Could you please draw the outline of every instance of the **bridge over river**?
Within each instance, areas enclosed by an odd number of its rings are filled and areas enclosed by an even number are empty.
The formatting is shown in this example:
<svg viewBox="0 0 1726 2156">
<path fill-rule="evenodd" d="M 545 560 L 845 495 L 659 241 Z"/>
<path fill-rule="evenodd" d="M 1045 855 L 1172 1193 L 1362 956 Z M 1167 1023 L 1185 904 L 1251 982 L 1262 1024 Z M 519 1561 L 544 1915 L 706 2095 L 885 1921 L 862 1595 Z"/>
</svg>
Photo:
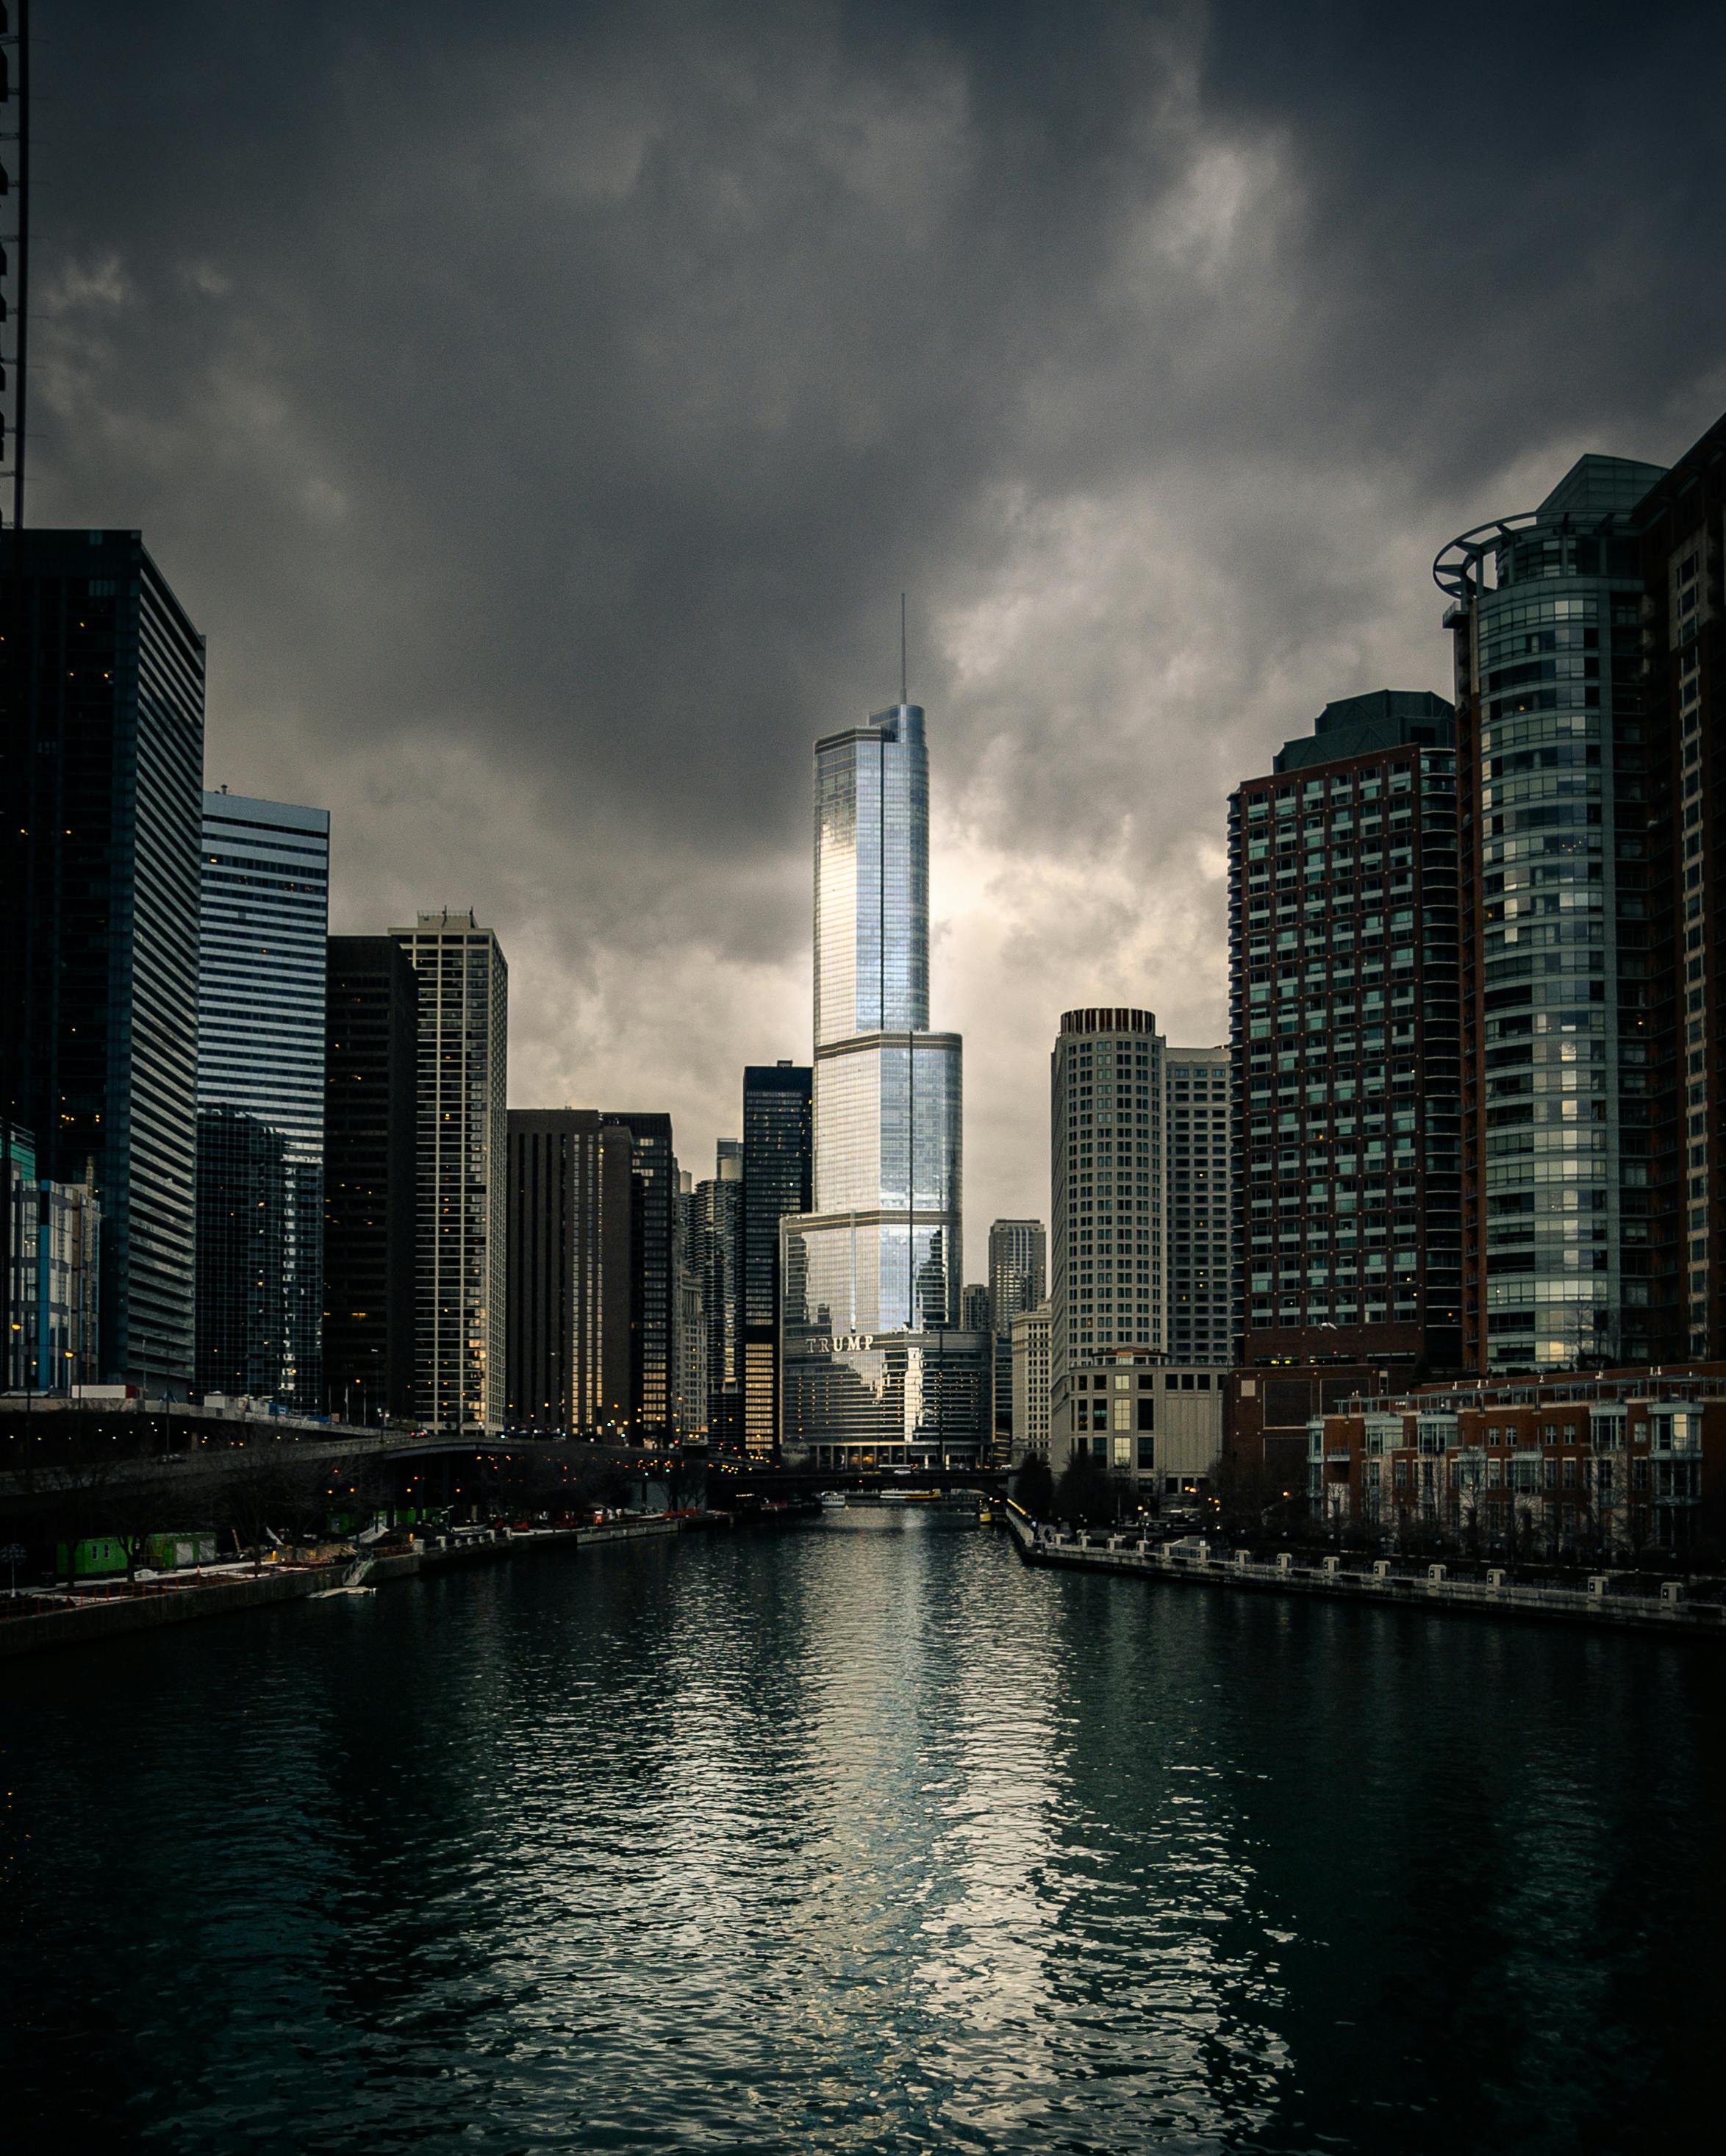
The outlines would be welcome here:
<svg viewBox="0 0 1726 2156">
<path fill-rule="evenodd" d="M 624 1502 L 734 1510 L 810 1498 L 820 1489 L 1000 1492 L 1007 1480 L 1002 1471 L 946 1469 L 902 1473 L 790 1468 L 686 1445 L 615 1445 L 512 1434 L 416 1433 L 257 1415 L 154 1400 L 92 1404 L 41 1399 L 0 1401 L 0 1538 L 35 1548 L 59 1538 L 124 1529 L 105 1524 L 148 1512 L 155 1530 L 218 1522 L 249 1543 L 284 1516 L 388 1507 L 439 1510 L 451 1506 L 496 1514 Z"/>
</svg>

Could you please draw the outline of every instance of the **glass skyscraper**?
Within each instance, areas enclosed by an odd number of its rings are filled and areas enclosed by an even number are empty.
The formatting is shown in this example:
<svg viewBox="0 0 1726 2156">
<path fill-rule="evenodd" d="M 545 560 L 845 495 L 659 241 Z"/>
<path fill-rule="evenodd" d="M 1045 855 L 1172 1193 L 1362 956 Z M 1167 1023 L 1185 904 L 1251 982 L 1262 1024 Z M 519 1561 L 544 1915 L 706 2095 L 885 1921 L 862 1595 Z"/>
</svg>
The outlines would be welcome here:
<svg viewBox="0 0 1726 2156">
<path fill-rule="evenodd" d="M 1623 459 L 1585 455 L 1534 511 L 1499 520 L 1456 540 L 1435 566 L 1456 639 L 1458 787 L 1463 832 L 1464 1361 L 1485 1373 L 1645 1360 L 1673 1322 L 1651 1302 L 1652 1081 L 1648 856 L 1659 835 L 1651 809 L 1643 704 L 1644 588 L 1636 535 L 1638 503 L 1662 475 L 1660 468 Z"/>
<path fill-rule="evenodd" d="M 633 1435 L 641 1441 L 663 1441 L 676 1434 L 678 1410 L 677 1306 L 679 1299 L 677 1214 L 680 1178 L 670 1116 L 661 1111 L 601 1111 L 603 1125 L 627 1129 L 632 1140 L 634 1183 L 632 1248 L 631 1389 L 634 1409 Z"/>
<path fill-rule="evenodd" d="M 961 1332 L 961 1043 L 957 1034 L 929 1031 L 927 762 L 922 708 L 902 702 L 815 745 L 814 1163 L 812 1211 L 783 1223 L 783 1437 L 787 1449 L 812 1448 L 818 1465 L 878 1465 L 944 1457 L 979 1445 L 988 1395 L 988 1342 Z"/>
<path fill-rule="evenodd" d="M 8 535 L 13 597 L 0 704 L 0 1154 L 11 1126 L 34 1132 L 41 1179 L 92 1188 L 101 1208 L 100 1360 L 105 1378 L 184 1392 L 193 1378 L 195 1131 L 200 833 L 205 645 L 135 531 L 43 529 Z"/>
<path fill-rule="evenodd" d="M 413 1411 L 418 1059 L 418 976 L 398 942 L 388 937 L 342 936 L 328 941 L 326 1050 L 325 1194 L 323 1358 L 326 1392 L 331 1410 L 346 1421 L 406 1418 Z"/>
<path fill-rule="evenodd" d="M 309 1412 L 323 1407 L 321 1369 L 326 957 L 330 818 L 326 811 L 216 792 L 203 794 L 198 1071 L 198 1266 L 196 1305 L 196 1383 L 201 1391 L 276 1398 Z"/>
<path fill-rule="evenodd" d="M 752 1456 L 768 1457 L 776 1450 L 779 1437 L 780 1224 L 785 1215 L 806 1213 L 812 1202 L 812 1069 L 785 1062 L 745 1067 L 742 1108 L 743 1180 L 742 1341 L 745 1444 Z"/>
<path fill-rule="evenodd" d="M 742 1365 L 741 1327 L 743 1227 L 742 1142 L 721 1139 L 717 1148 L 717 1175 L 695 1186 L 692 1258 L 698 1279 L 703 1333 L 704 1427 L 710 1444 L 736 1450 L 742 1443 Z"/>
<path fill-rule="evenodd" d="M 999 1465 L 1009 1457 L 1014 1423 L 1013 1322 L 1017 1317 L 1039 1308 L 1046 1296 L 1046 1232 L 1042 1220 L 1029 1219 L 999 1219 L 991 1223 L 988 1237 L 989 1325 L 994 1338 L 993 1422 L 994 1459 Z"/>
<path fill-rule="evenodd" d="M 507 1416 L 509 1423 L 590 1437 L 603 1434 L 615 1439 L 630 1428 L 633 1413 L 632 1354 L 634 1337 L 635 1172 L 634 1142 L 629 1129 L 606 1124 L 597 1111 L 566 1109 L 508 1111 Z"/>
</svg>

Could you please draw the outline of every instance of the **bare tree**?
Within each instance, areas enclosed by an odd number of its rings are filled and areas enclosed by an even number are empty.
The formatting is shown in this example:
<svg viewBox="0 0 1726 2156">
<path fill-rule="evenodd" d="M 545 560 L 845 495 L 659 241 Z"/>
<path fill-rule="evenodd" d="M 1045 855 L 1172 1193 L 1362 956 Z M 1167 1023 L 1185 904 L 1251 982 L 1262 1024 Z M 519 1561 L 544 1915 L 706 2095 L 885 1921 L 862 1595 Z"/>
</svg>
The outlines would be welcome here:
<svg viewBox="0 0 1726 2156">
<path fill-rule="evenodd" d="M 207 1504 L 221 1532 L 233 1537 L 237 1553 L 250 1552 L 255 1573 L 273 1530 L 288 1539 L 296 1537 L 324 1517 L 328 1504 L 322 1467 L 296 1455 L 296 1448 L 281 1443 L 260 1441 L 236 1448 L 207 1479 Z"/>
</svg>

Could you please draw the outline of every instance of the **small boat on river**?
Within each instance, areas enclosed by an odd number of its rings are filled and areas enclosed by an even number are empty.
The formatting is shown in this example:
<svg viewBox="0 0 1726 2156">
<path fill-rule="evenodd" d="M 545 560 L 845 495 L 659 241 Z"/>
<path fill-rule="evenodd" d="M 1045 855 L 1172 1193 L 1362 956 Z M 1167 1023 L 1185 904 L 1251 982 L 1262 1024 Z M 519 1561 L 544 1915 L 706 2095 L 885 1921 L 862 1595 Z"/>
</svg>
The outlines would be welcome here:
<svg viewBox="0 0 1726 2156">
<path fill-rule="evenodd" d="M 818 1503 L 822 1510 L 835 1512 L 847 1509 L 847 1498 L 843 1491 L 829 1490 L 818 1493 Z"/>
</svg>

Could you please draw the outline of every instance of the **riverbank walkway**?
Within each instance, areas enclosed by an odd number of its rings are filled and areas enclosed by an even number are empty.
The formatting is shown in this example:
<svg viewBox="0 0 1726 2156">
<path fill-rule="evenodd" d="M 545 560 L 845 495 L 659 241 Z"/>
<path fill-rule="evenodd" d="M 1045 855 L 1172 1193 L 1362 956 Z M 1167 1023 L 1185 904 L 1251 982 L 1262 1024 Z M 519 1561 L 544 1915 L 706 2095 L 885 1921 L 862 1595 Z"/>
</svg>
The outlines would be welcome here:
<svg viewBox="0 0 1726 2156">
<path fill-rule="evenodd" d="M 1488 1568 L 1483 1578 L 1453 1576 L 1448 1564 L 1375 1559 L 1363 1566 L 1335 1556 L 1312 1557 L 1285 1550 L 1266 1563 L 1247 1549 L 1227 1549 L 1196 1537 L 1162 1543 L 1133 1533 L 1061 1527 L 1036 1522 L 1009 1500 L 1005 1517 L 1023 1560 L 1031 1564 L 1117 1573 L 1213 1588 L 1324 1596 L 1338 1599 L 1619 1627 L 1639 1627 L 1683 1635 L 1726 1640 L 1726 1605 L 1687 1599 L 1682 1582 L 1664 1581 L 1657 1595 L 1631 1592 L 1610 1572 L 1591 1575 L 1577 1589 L 1513 1580 L 1508 1568 Z"/>
<path fill-rule="evenodd" d="M 39 1592 L 32 1599 L 53 1601 L 54 1606 L 15 1617 L 0 1617 L 0 1660 L 93 1642 L 171 1625 L 362 1587 L 367 1589 L 440 1570 L 511 1559 L 547 1550 L 573 1550 L 733 1525 L 727 1514 L 671 1512 L 570 1527 L 495 1526 L 461 1529 L 415 1547 L 375 1556 L 344 1550 L 321 1562 L 269 1561 L 254 1573 L 227 1564 L 207 1573 L 189 1569 L 133 1584 L 49 1596 Z M 779 1508 L 765 1508 L 749 1522 L 771 1524 Z"/>
</svg>

